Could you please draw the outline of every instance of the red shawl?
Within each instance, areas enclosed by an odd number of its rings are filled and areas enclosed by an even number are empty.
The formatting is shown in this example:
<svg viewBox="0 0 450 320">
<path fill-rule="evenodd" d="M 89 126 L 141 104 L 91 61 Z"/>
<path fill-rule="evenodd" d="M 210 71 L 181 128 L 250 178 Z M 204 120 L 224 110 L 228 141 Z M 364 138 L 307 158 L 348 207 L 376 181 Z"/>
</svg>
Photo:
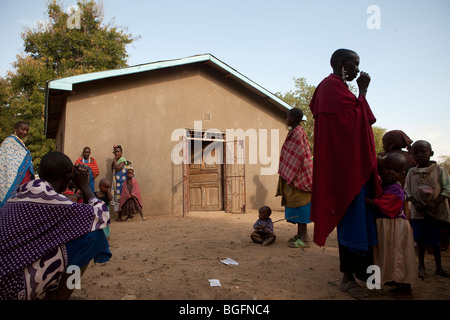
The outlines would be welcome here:
<svg viewBox="0 0 450 320">
<path fill-rule="evenodd" d="M 376 203 L 377 208 L 379 208 L 382 213 L 386 215 L 390 218 L 393 219 L 397 217 L 401 212 L 402 214 L 403 204 L 403 199 L 394 194 L 385 193 L 379 198 L 374 199 L 375 205 Z"/>
<path fill-rule="evenodd" d="M 314 136 L 314 158 L 313 167 L 314 171 L 311 206 L 311 219 L 314 223 L 314 242 L 320 246 L 325 245 L 326 239 L 331 232 L 340 222 L 350 204 L 369 180 L 377 177 L 376 153 L 373 134 L 371 126 L 376 120 L 364 96 L 355 97 L 348 87 L 338 76 L 331 74 L 320 83 L 316 89 L 310 104 L 310 108 L 315 119 Z M 377 179 L 372 179 L 376 196 L 382 195 L 382 190 Z"/>
<path fill-rule="evenodd" d="M 99 170 L 98 165 L 95 159 L 91 157 L 90 158 L 90 162 L 88 163 L 83 162 L 85 158 L 81 157 L 75 161 L 75 164 L 83 164 L 87 165 L 91 169 L 93 176 L 94 180 L 99 174 Z"/>
<path fill-rule="evenodd" d="M 139 186 L 137 182 L 133 177 L 132 180 L 132 187 L 131 194 L 128 188 L 127 181 L 124 181 L 121 193 L 119 208 L 123 208 L 122 207 L 128 199 L 133 198 L 138 204 L 142 209 L 142 205 L 141 194 Z"/>
<path fill-rule="evenodd" d="M 278 173 L 287 183 L 296 189 L 299 189 L 304 191 L 311 192 L 312 184 L 312 176 L 313 168 L 311 150 L 307 139 L 306 134 L 300 124 L 289 132 L 283 145 L 281 150 Z"/>
</svg>

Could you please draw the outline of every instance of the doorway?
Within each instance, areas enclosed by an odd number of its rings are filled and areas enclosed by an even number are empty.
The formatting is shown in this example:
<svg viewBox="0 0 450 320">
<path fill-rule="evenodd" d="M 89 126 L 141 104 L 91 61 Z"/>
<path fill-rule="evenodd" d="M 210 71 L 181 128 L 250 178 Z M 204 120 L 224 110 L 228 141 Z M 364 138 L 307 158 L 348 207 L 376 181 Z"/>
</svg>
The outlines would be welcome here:
<svg viewBox="0 0 450 320">
<path fill-rule="evenodd" d="M 213 142 L 207 141 L 202 141 L 202 150 L 201 155 L 191 153 L 191 162 L 189 165 L 189 209 L 195 211 L 200 210 L 204 211 L 219 210 L 223 210 L 223 168 L 222 161 L 208 163 L 205 161 L 204 150 Z M 201 163 L 196 163 L 192 160 L 197 157 L 201 158 Z M 216 156 L 218 152 L 216 150 L 212 150 L 210 155 Z"/>
<path fill-rule="evenodd" d="M 245 166 L 243 159 L 245 153 L 243 148 L 244 144 L 242 140 L 225 141 L 225 133 L 217 132 L 206 132 L 186 130 L 186 136 L 183 137 L 183 141 L 178 144 L 183 151 L 182 180 L 177 183 L 177 187 L 182 185 L 182 206 L 183 216 L 187 215 L 190 211 L 220 211 L 245 213 L 246 209 L 245 174 Z"/>
</svg>

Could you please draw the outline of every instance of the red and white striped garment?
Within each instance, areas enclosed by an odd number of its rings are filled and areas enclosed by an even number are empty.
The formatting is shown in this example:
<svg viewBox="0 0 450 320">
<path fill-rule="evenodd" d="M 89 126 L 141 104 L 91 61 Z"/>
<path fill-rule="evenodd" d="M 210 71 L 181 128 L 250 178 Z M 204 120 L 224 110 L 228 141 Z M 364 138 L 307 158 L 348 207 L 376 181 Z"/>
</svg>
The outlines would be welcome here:
<svg viewBox="0 0 450 320">
<path fill-rule="evenodd" d="M 142 204 L 141 195 L 140 189 L 136 179 L 132 178 L 132 188 L 131 193 L 129 190 L 127 186 L 127 182 L 126 180 L 123 184 L 122 192 L 121 194 L 119 207 L 122 208 L 122 207 L 128 199 L 133 198 L 137 201 L 138 205 L 142 208 Z"/>
<path fill-rule="evenodd" d="M 299 125 L 291 130 L 288 134 L 281 150 L 278 173 L 291 187 L 305 191 L 310 192 L 312 189 L 313 161 L 310 146 L 304 129 Z"/>
</svg>

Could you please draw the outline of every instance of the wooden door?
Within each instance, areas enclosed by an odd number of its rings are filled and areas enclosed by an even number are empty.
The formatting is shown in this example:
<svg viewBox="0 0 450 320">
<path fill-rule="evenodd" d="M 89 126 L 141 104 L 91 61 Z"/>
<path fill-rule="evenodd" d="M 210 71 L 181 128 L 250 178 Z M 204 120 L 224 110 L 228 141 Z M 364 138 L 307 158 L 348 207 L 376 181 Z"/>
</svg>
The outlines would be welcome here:
<svg viewBox="0 0 450 320">
<path fill-rule="evenodd" d="M 215 162 L 211 164 L 205 162 L 204 156 L 202 156 L 201 164 L 193 161 L 189 164 L 189 210 L 196 211 L 204 211 L 223 210 L 223 184 L 222 179 L 223 175 L 222 171 L 223 169 L 221 164 Z M 208 143 L 203 141 L 202 150 L 203 151 Z M 216 154 L 212 154 L 213 157 Z"/>
<path fill-rule="evenodd" d="M 244 140 L 226 141 L 225 153 L 224 178 L 224 186 L 225 190 L 224 194 L 225 210 L 227 212 L 237 212 L 246 213 L 246 197 L 245 174 L 245 157 Z"/>
</svg>

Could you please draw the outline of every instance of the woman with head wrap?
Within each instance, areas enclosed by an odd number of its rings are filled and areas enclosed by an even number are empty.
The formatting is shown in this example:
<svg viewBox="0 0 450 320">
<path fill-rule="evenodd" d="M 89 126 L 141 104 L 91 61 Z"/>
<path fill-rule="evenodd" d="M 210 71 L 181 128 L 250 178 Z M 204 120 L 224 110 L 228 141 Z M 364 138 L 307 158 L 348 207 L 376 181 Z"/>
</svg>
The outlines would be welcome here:
<svg viewBox="0 0 450 320">
<path fill-rule="evenodd" d="M 379 162 L 390 153 L 399 153 L 403 155 L 406 159 L 405 170 L 405 176 L 400 181 L 404 187 L 405 179 L 406 175 L 410 168 L 414 167 L 417 164 L 413 156 L 410 152 L 411 147 L 413 140 L 401 130 L 392 130 L 385 133 L 382 139 L 384 152 L 379 155 Z"/>
<path fill-rule="evenodd" d="M 337 226 L 339 248 L 340 270 L 343 274 L 341 289 L 354 298 L 364 298 L 368 294 L 355 282 L 355 277 L 363 281 L 367 279 L 367 267 L 372 264 L 372 246 L 376 244 L 376 233 L 374 221 L 370 208 L 365 206 L 365 197 L 381 196 L 382 190 L 377 178 L 377 163 L 373 133 L 371 126 L 376 120 L 365 98 L 370 80 L 369 74 L 362 72 L 357 80 L 359 96 L 355 96 L 349 89 L 346 82 L 354 80 L 358 76 L 360 59 L 356 52 L 346 49 L 339 49 L 334 52 L 330 60 L 333 72 L 317 86 L 310 104 L 315 121 L 314 132 L 314 150 L 311 219 L 314 223 L 314 242 L 320 246 L 324 245 L 329 234 Z"/>
<path fill-rule="evenodd" d="M 385 133 L 382 139 L 384 151 L 387 152 L 404 149 L 405 147 L 408 151 L 409 150 L 411 149 L 411 145 L 413 141 L 401 130 L 392 130 Z"/>
</svg>

